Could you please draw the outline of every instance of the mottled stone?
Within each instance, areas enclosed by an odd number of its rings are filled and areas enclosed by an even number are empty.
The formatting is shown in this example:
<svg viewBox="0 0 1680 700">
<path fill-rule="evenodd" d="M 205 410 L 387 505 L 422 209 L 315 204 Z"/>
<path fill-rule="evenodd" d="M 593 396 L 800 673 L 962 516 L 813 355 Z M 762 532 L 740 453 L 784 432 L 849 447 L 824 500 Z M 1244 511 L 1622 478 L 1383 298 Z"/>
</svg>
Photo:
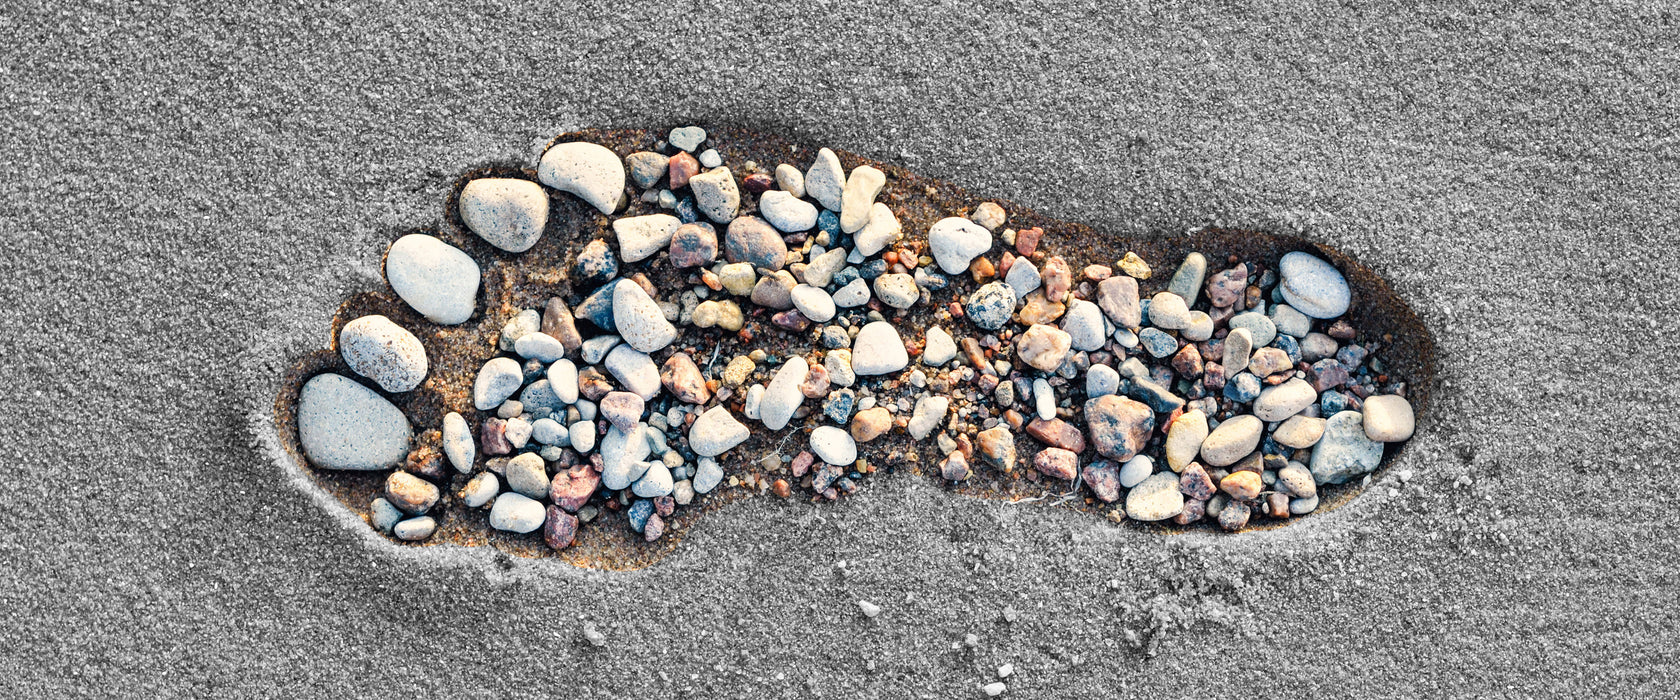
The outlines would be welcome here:
<svg viewBox="0 0 1680 700">
<path fill-rule="evenodd" d="M 549 206 L 548 196 L 539 184 L 527 180 L 511 178 L 480 178 L 469 181 L 458 197 L 458 212 L 467 228 L 494 246 L 508 252 L 519 253 L 530 249 L 540 238 L 546 225 Z"/>
<path fill-rule="evenodd" d="M 788 248 L 780 233 L 766 221 L 755 216 L 745 216 L 734 219 L 728 226 L 725 236 L 725 256 L 728 261 L 749 263 L 756 268 L 774 271 L 782 269 L 786 263 Z"/>
<path fill-rule="evenodd" d="M 1034 455 L 1033 462 L 1034 468 L 1043 474 L 1052 478 L 1071 481 L 1078 476 L 1078 458 L 1076 453 L 1061 448 L 1047 447 Z"/>
<path fill-rule="evenodd" d="M 1180 490 L 1178 475 L 1164 472 L 1151 475 L 1131 489 L 1126 498 L 1126 513 L 1129 519 L 1145 522 L 1159 521 L 1174 517 L 1182 511 L 1185 503 L 1183 494 Z"/>
<path fill-rule="evenodd" d="M 1154 426 L 1154 414 L 1146 405 L 1124 397 L 1110 395 L 1088 400 L 1085 409 L 1090 437 L 1101 455 L 1117 461 L 1129 460 L 1145 447 Z"/>
<path fill-rule="evenodd" d="M 1253 452 L 1259 443 L 1265 425 L 1261 420 L 1251 415 L 1240 415 L 1223 422 L 1209 434 L 1202 444 L 1201 451 L 1202 461 L 1211 466 L 1221 467 L 1233 464 Z"/>
</svg>

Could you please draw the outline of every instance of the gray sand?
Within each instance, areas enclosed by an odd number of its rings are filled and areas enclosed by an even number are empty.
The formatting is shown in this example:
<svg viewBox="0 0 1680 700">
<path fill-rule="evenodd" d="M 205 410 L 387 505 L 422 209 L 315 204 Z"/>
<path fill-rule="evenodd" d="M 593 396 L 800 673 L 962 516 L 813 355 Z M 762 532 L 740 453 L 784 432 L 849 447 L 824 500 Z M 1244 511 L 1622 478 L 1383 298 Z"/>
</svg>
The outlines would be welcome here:
<svg viewBox="0 0 1680 700">
<path fill-rule="evenodd" d="M 1676 427 L 1677 193 L 1674 14 L 1478 8 L 1415 10 L 1192 3 L 1168 10 L 1095 6 L 976 17 L 975 6 L 834 5 L 831 19 L 792 4 L 756 4 L 734 16 L 687 16 L 622 2 L 582 8 L 548 3 L 332 10 L 309 16 L 246 2 L 175 8 L 16 6 L 0 17 L 3 167 L 0 384 L 9 390 L 0 439 L 9 478 L 0 495 L 0 697 L 977 697 L 1000 663 L 1015 664 L 1010 697 L 1649 696 L 1671 693 L 1677 665 Z M 646 572 L 608 576 L 476 550 L 400 549 L 367 534 L 262 452 L 241 401 L 276 372 L 250 354 L 279 342 L 321 347 L 338 301 L 373 280 L 392 232 L 437 221 L 450 179 L 473 165 L 530 161 L 545 140 L 569 128 L 692 123 L 777 128 L 1127 235 L 1175 235 L 1206 223 L 1293 232 L 1346 250 L 1388 276 L 1437 334 L 1442 374 L 1435 404 L 1403 460 L 1354 504 L 1279 530 L 1236 536 L 1159 536 L 1052 509 L 955 497 L 913 477 L 878 479 L 862 496 L 821 508 L 762 499 L 707 518 L 670 559 Z M 605 649 L 583 642 L 585 620 L 607 636 Z M 872 621 L 856 612 L 861 598 L 885 609 Z"/>
</svg>

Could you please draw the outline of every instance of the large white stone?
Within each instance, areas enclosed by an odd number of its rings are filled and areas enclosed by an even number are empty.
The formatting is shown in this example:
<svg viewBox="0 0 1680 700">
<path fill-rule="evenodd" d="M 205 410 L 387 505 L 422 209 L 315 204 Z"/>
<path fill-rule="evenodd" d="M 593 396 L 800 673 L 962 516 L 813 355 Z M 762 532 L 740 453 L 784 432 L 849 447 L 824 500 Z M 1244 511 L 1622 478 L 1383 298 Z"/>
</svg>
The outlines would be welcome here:
<svg viewBox="0 0 1680 700">
<path fill-rule="evenodd" d="M 679 335 L 676 329 L 665 317 L 663 311 L 638 283 L 624 278 L 615 285 L 612 298 L 614 323 L 621 338 L 631 347 L 643 353 L 651 353 L 667 347 Z"/>
<path fill-rule="evenodd" d="M 394 292 L 418 312 L 436 324 L 455 325 L 465 322 L 473 314 L 480 283 L 480 269 L 476 262 L 464 252 L 430 235 L 409 234 L 392 243 L 385 260 L 385 274 Z"/>
<path fill-rule="evenodd" d="M 900 371 L 909 365 L 908 353 L 895 327 L 887 321 L 877 321 L 865 325 L 854 339 L 852 347 L 853 369 L 856 374 L 862 376 L 880 375 Z"/>
<path fill-rule="evenodd" d="M 612 213 L 624 194 L 627 177 L 623 163 L 619 157 L 610 150 L 597 144 L 579 141 L 559 144 L 548 150 L 541 159 L 538 171 L 539 180 L 549 187 L 576 195 L 605 215 Z"/>
<path fill-rule="evenodd" d="M 682 224 L 681 220 L 669 214 L 652 214 L 648 215 L 618 218 L 613 222 L 612 226 L 619 245 L 619 255 L 624 262 L 636 262 L 646 259 L 668 246 L 674 233 Z"/>
<path fill-rule="evenodd" d="M 966 271 L 973 259 L 989 251 L 993 243 L 993 237 L 990 231 L 966 218 L 958 217 L 948 217 L 935 223 L 930 227 L 928 235 L 929 247 L 936 262 L 946 274 L 958 274 Z"/>
<path fill-rule="evenodd" d="M 412 440 L 412 428 L 401 410 L 373 391 L 349 378 L 327 372 L 310 379 L 302 388 L 297 405 L 297 422 L 301 447 L 311 463 L 322 468 L 344 470 L 379 470 L 396 466 L 408 455 Z"/>
<path fill-rule="evenodd" d="M 805 398 L 799 387 L 809 374 L 809 365 L 803 357 L 793 356 L 786 361 L 770 382 L 759 405 L 760 419 L 765 426 L 773 430 L 779 430 L 786 426 Z"/>
<path fill-rule="evenodd" d="M 463 189 L 458 200 L 460 216 L 468 228 L 495 247 L 513 253 L 523 252 L 531 248 L 540 239 L 546 224 L 549 204 L 547 194 L 537 183 L 522 179 L 506 178 L 481 178 L 470 181 Z"/>
<path fill-rule="evenodd" d="M 415 335 L 381 315 L 367 315 L 346 323 L 339 336 L 339 352 L 352 371 L 377 383 L 385 391 L 399 393 L 412 390 L 424 380 L 428 369 L 428 362 L 424 347 Z"/>
<path fill-rule="evenodd" d="M 718 405 L 700 415 L 690 428 L 688 435 L 690 447 L 701 457 L 715 457 L 724 453 L 745 441 L 749 436 L 749 429 L 735 418 L 725 406 Z"/>
</svg>

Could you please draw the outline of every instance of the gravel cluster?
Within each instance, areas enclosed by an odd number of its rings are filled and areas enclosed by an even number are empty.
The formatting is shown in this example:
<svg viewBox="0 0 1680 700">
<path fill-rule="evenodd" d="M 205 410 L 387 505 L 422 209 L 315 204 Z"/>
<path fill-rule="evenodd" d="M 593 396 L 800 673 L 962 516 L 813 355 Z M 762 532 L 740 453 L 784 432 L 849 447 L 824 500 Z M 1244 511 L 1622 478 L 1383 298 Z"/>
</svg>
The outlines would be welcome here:
<svg viewBox="0 0 1680 700">
<path fill-rule="evenodd" d="M 867 164 L 846 170 L 835 152 L 823 148 L 805 165 L 726 164 L 699 127 L 683 127 L 654 149 L 625 156 L 586 141 L 558 144 L 542 156 L 537 181 L 487 177 L 468 182 L 458 199 L 462 220 L 473 233 L 510 254 L 529 250 L 543 234 L 552 196 L 577 196 L 611 218 L 634 196 L 655 213 L 615 216 L 608 237 L 588 242 L 567 264 L 573 281 L 591 292 L 513 313 L 486 345 L 494 348 L 472 383 L 471 401 L 416 438 L 401 411 L 373 390 L 347 377 L 323 373 L 305 384 L 299 400 L 300 441 L 314 465 L 331 469 L 392 470 L 371 509 L 373 526 L 402 540 L 425 540 L 438 528 L 430 510 L 451 499 L 486 514 L 489 527 L 512 533 L 538 533 L 551 549 L 563 549 L 604 509 L 621 511 L 647 542 L 661 538 L 674 511 L 721 487 L 832 500 L 854 492 L 882 466 L 916 466 L 954 484 L 988 478 L 1025 478 L 1109 505 L 1110 518 L 1189 524 L 1206 518 L 1235 531 L 1260 518 L 1285 519 L 1315 511 L 1321 485 L 1346 483 L 1376 469 L 1388 444 L 1409 439 L 1414 419 L 1404 383 L 1386 375 L 1378 353 L 1389 339 L 1355 328 L 1345 318 L 1356 297 L 1336 267 L 1305 251 L 1265 260 L 1210 259 L 1198 252 L 1177 261 L 1149 261 L 1130 251 L 1113 263 L 1074 269 L 1056 252 L 1053 232 L 1007 228 L 1009 213 L 990 201 L 912 232 L 880 197 L 890 178 Z M 385 269 L 395 293 L 434 324 L 459 325 L 472 314 L 481 270 L 465 253 L 431 236 L 415 233 L 392 244 Z M 382 316 L 365 316 L 345 325 L 338 344 L 348 368 L 392 395 L 413 390 L 427 377 L 428 357 L 413 333 Z M 719 332 L 751 344 L 766 322 L 799 343 L 764 343 L 740 356 L 720 356 Z M 793 455 L 744 453 L 753 434 L 793 432 L 803 447 Z M 658 289 L 648 275 L 659 265 L 686 275 L 686 288 Z M 1169 262 L 1177 264 L 1162 290 L 1145 296 L 1144 287 Z M 440 492 L 452 469 L 466 480 L 456 493 Z"/>
</svg>

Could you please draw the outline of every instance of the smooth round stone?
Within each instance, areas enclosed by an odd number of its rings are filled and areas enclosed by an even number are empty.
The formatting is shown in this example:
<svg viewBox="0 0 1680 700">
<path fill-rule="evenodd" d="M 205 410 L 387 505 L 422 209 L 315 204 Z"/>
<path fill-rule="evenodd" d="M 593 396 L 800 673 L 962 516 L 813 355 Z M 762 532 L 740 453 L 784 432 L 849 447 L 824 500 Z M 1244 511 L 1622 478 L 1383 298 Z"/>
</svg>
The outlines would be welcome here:
<svg viewBox="0 0 1680 700">
<path fill-rule="evenodd" d="M 1067 309 L 1058 326 L 1071 337 L 1072 349 L 1080 351 L 1095 351 L 1101 349 L 1108 340 L 1103 313 L 1095 303 L 1081 299 L 1074 299 L 1067 305 Z"/>
<path fill-rule="evenodd" d="M 792 165 L 784 163 L 778 165 L 773 173 L 779 189 L 796 198 L 802 198 L 805 194 L 804 173 Z"/>
<path fill-rule="evenodd" d="M 991 282 L 978 288 L 968 299 L 965 305 L 965 314 L 975 326 L 983 330 L 994 331 L 1003 328 L 1009 321 L 1015 309 L 1018 299 L 1013 288 L 1004 282 Z"/>
<path fill-rule="evenodd" d="M 544 462 L 541 457 L 534 453 L 526 452 L 515 456 L 504 466 L 504 474 L 511 490 L 522 495 L 535 499 L 541 499 L 548 493 L 549 483 Z"/>
<path fill-rule="evenodd" d="M 925 335 L 925 341 L 921 360 L 925 365 L 937 367 L 943 365 L 956 357 L 958 351 L 957 344 L 950 334 L 941 327 L 933 326 L 928 329 Z"/>
<path fill-rule="evenodd" d="M 920 292 L 913 276 L 908 274 L 895 273 L 882 275 L 875 279 L 873 286 L 875 296 L 881 299 L 883 303 L 897 309 L 907 309 L 914 305 L 920 298 Z"/>
<path fill-rule="evenodd" d="M 701 457 L 698 461 L 692 485 L 694 491 L 701 494 L 708 493 L 718 486 L 724 475 L 721 467 L 717 461 L 710 457 Z"/>
<path fill-rule="evenodd" d="M 1122 464 L 1119 473 L 1119 482 L 1122 487 L 1129 489 L 1134 487 L 1149 477 L 1154 471 L 1153 459 L 1145 455 L 1138 455 Z"/>
<path fill-rule="evenodd" d="M 1383 453 L 1383 443 L 1371 440 L 1365 433 L 1362 413 L 1354 411 L 1342 411 L 1327 419 L 1324 435 L 1313 450 L 1310 468 L 1317 483 L 1341 484 L 1375 469 L 1380 463 Z"/>
<path fill-rule="evenodd" d="M 1214 330 L 1214 323 L 1211 317 L 1203 311 L 1196 310 L 1190 312 L 1190 323 L 1180 331 L 1181 336 L 1187 340 L 1194 342 L 1204 342 L 1212 337 Z"/>
<path fill-rule="evenodd" d="M 505 492 L 496 497 L 489 516 L 489 523 L 494 529 L 522 534 L 532 532 L 539 528 L 544 522 L 546 515 L 545 509 L 541 502 L 517 493 Z"/>
<path fill-rule="evenodd" d="M 597 434 L 596 427 L 592 420 L 584 419 L 573 423 L 568 428 L 568 442 L 573 449 L 582 454 L 587 454 L 595 447 Z"/>
<path fill-rule="evenodd" d="M 724 244 L 725 258 L 732 263 L 749 263 L 752 267 L 773 271 L 780 270 L 785 266 L 788 255 L 788 248 L 780 233 L 766 221 L 756 216 L 742 216 L 731 221 L 726 230 Z"/>
<path fill-rule="evenodd" d="M 1201 410 L 1191 410 L 1182 414 L 1170 424 L 1164 448 L 1165 456 L 1169 466 L 1175 472 L 1180 472 L 1197 458 L 1204 442 L 1210 434 L 1206 416 Z"/>
<path fill-rule="evenodd" d="M 548 150 L 541 159 L 538 170 L 538 178 L 544 184 L 557 190 L 574 194 L 593 206 L 602 214 L 611 214 L 623 197 L 627 178 L 625 167 L 617 155 L 610 150 L 597 144 L 579 141 L 559 144 Z"/>
<path fill-rule="evenodd" d="M 856 462 L 857 456 L 857 447 L 854 438 L 845 430 L 832 426 L 820 426 L 812 431 L 809 442 L 811 450 L 826 463 L 838 466 L 849 466 Z"/>
<path fill-rule="evenodd" d="M 469 426 L 466 421 L 459 413 L 453 412 L 444 415 L 441 445 L 446 457 L 458 472 L 464 474 L 471 473 L 476 455 L 475 443 Z"/>
<path fill-rule="evenodd" d="M 579 395 L 578 372 L 575 364 L 569 360 L 562 358 L 550 365 L 546 371 L 546 377 L 549 382 L 551 390 L 559 401 L 567 405 L 576 403 Z"/>
<path fill-rule="evenodd" d="M 749 436 L 749 429 L 741 423 L 721 404 L 701 414 L 690 428 L 688 433 L 689 447 L 700 457 L 714 457 L 722 454 L 745 441 Z"/>
<path fill-rule="evenodd" d="M 370 505 L 370 522 L 375 529 L 387 534 L 391 533 L 395 525 L 407 515 L 384 498 L 380 497 L 373 500 Z"/>
<path fill-rule="evenodd" d="M 517 361 L 506 357 L 497 357 L 486 362 L 479 372 L 474 382 L 473 393 L 475 407 L 480 410 L 490 410 L 495 408 L 520 389 L 523 383 L 523 369 Z"/>
<path fill-rule="evenodd" d="M 1188 327 L 1191 322 L 1190 311 L 1184 298 L 1171 292 L 1160 292 L 1151 299 L 1148 312 L 1151 324 L 1158 328 L 1168 330 L 1178 330 Z"/>
<path fill-rule="evenodd" d="M 1261 348 L 1270 345 L 1277 335 L 1277 329 L 1271 319 L 1257 312 L 1246 312 L 1233 317 L 1226 323 L 1231 330 L 1243 329 L 1249 331 L 1253 348 Z"/>
<path fill-rule="evenodd" d="M 1368 397 L 1363 404 L 1363 427 L 1367 436 L 1372 440 L 1378 442 L 1400 442 L 1408 439 L 1413 435 L 1415 428 L 1415 418 L 1413 408 L 1406 398 L 1396 395 L 1379 395 Z"/>
<path fill-rule="evenodd" d="M 1032 391 L 1037 415 L 1041 420 L 1049 421 L 1055 419 L 1055 406 L 1056 402 L 1053 390 L 1047 380 L 1041 377 L 1033 380 Z"/>
<path fill-rule="evenodd" d="M 524 358 L 537 360 L 546 364 L 556 362 L 564 355 L 565 349 L 559 340 L 540 332 L 533 332 L 520 337 L 514 344 L 514 352 Z"/>
<path fill-rule="evenodd" d="M 1096 398 L 1102 396 L 1115 394 L 1118 390 L 1120 382 L 1119 373 L 1114 369 L 1106 365 L 1092 365 L 1087 373 L 1086 382 L 1087 398 Z"/>
<path fill-rule="evenodd" d="M 434 534 L 437 528 L 437 523 L 435 519 L 429 516 L 421 516 L 400 521 L 395 524 L 391 533 L 398 539 L 406 541 L 421 541 L 427 539 Z"/>
<path fill-rule="evenodd" d="M 385 261 L 385 274 L 394 292 L 419 313 L 435 323 L 443 325 L 455 325 L 465 322 L 474 312 L 480 281 L 480 270 L 476 262 L 464 252 L 432 236 L 421 234 L 410 234 L 398 239 L 389 249 Z"/>
<path fill-rule="evenodd" d="M 600 451 L 603 461 L 602 484 L 611 490 L 622 490 L 629 487 L 635 478 L 640 476 L 639 464 L 651 454 L 651 445 L 642 433 L 646 428 L 645 424 L 639 424 L 630 432 L 621 431 L 616 427 L 611 427 L 601 441 Z"/>
<path fill-rule="evenodd" d="M 468 508 L 479 508 L 489 503 L 498 495 L 500 488 L 499 480 L 493 472 L 485 471 L 474 475 L 465 486 L 462 493 L 462 501 Z"/>
<path fill-rule="evenodd" d="M 760 419 L 764 425 L 772 430 L 779 430 L 786 426 L 805 398 L 800 389 L 800 384 L 804 382 L 809 372 L 809 365 L 803 357 L 795 356 L 786 361 L 777 372 L 767 388 L 759 406 Z"/>
<path fill-rule="evenodd" d="M 759 199 L 759 215 L 780 231 L 788 233 L 807 231 L 817 226 L 818 210 L 816 206 L 787 191 L 774 190 L 765 192 Z"/>
<path fill-rule="evenodd" d="M 404 471 L 393 471 L 386 477 L 383 494 L 386 500 L 398 508 L 408 513 L 416 515 L 424 513 L 437 503 L 441 495 L 437 486 L 426 480 Z"/>
<path fill-rule="evenodd" d="M 658 303 L 654 301 L 640 285 L 633 281 L 625 279 L 618 282 L 613 293 L 613 309 L 614 323 L 621 338 L 631 347 L 643 353 L 652 353 L 667 347 L 678 335 L 676 328 L 668 321 Z"/>
<path fill-rule="evenodd" d="M 790 295 L 795 308 L 803 315 L 812 321 L 820 323 L 831 320 L 837 312 L 836 304 L 829 294 L 820 288 L 806 284 L 795 286 Z"/>
<path fill-rule="evenodd" d="M 688 184 L 701 213 L 714 222 L 722 224 L 730 222 L 736 217 L 740 203 L 740 192 L 731 171 L 728 167 L 718 167 L 713 170 L 691 177 Z"/>
<path fill-rule="evenodd" d="M 428 363 L 424 347 L 415 335 L 381 315 L 368 315 L 356 319 L 346 324 L 339 334 L 339 350 L 349 367 L 358 374 L 372 380 L 387 392 L 398 393 L 411 391 L 424 380 L 428 369 Z"/>
<path fill-rule="evenodd" d="M 1325 334 L 1313 332 L 1307 335 L 1300 343 L 1300 350 L 1303 360 L 1310 363 L 1323 359 L 1334 357 L 1339 349 L 1339 343 L 1333 338 Z"/>
<path fill-rule="evenodd" d="M 1134 520 L 1146 522 L 1163 520 L 1176 516 L 1183 510 L 1184 497 L 1179 488 L 1179 479 L 1174 473 L 1162 472 L 1145 478 L 1129 491 L 1126 500 L 1125 508 L 1127 516 Z"/>
<path fill-rule="evenodd" d="M 1281 445 L 1295 449 L 1303 449 L 1311 447 L 1317 443 L 1321 438 L 1325 429 L 1326 419 L 1302 415 L 1294 415 L 1286 420 L 1274 431 L 1272 436 L 1274 441 Z"/>
<path fill-rule="evenodd" d="M 1269 317 L 1272 321 L 1278 333 L 1284 334 L 1297 339 L 1304 338 L 1310 333 L 1312 320 L 1292 307 L 1286 304 L 1278 304 L 1273 306 L 1269 312 Z"/>
<path fill-rule="evenodd" d="M 1321 319 L 1332 319 L 1345 314 L 1351 304 L 1351 291 L 1343 275 L 1333 266 L 1318 257 L 1302 252 L 1291 252 L 1281 257 L 1279 264 L 1281 279 L 1278 288 L 1286 303 L 1306 316 Z"/>
<path fill-rule="evenodd" d="M 1010 267 L 1008 272 L 1005 276 L 1004 280 L 1014 291 L 1018 300 L 1023 299 L 1042 285 L 1042 277 L 1040 272 L 1030 260 L 1023 258 L 1015 261 Z"/>
<path fill-rule="evenodd" d="M 672 145 L 686 152 L 693 152 L 707 139 L 707 133 L 703 128 L 696 126 L 688 126 L 673 129 L 668 133 L 667 141 Z"/>
<path fill-rule="evenodd" d="M 829 148 L 821 148 L 812 164 L 805 173 L 804 182 L 806 194 L 815 199 L 825 208 L 835 212 L 841 211 L 845 179 L 845 175 L 837 155 Z"/>
<path fill-rule="evenodd" d="M 1299 413 L 1317 401 L 1317 393 L 1309 383 L 1299 378 L 1291 378 L 1283 383 L 1265 388 L 1254 402 L 1252 413 L 1263 422 L 1275 422 L 1282 421 Z"/>
<path fill-rule="evenodd" d="M 668 495 L 674 490 L 674 481 L 670 471 L 663 463 L 653 463 L 647 470 L 632 486 L 632 492 L 637 496 L 644 498 L 656 498 Z"/>
<path fill-rule="evenodd" d="M 641 216 L 625 217 L 614 220 L 612 227 L 619 244 L 619 254 L 625 262 L 636 262 L 646 259 L 668 246 L 675 232 L 683 223 L 679 218 L 668 214 L 653 214 Z"/>
<path fill-rule="evenodd" d="M 852 342 L 852 371 L 859 376 L 875 376 L 899 371 L 908 366 L 909 358 L 907 350 L 895 327 L 890 322 L 876 321 L 865 325 Z"/>
<path fill-rule="evenodd" d="M 297 411 L 297 421 L 301 446 L 309 461 L 320 468 L 344 470 L 377 470 L 389 468 L 402 462 L 410 450 L 413 435 L 411 426 L 402 411 L 371 389 L 338 374 L 325 373 L 311 379 L 301 388 Z"/>
<path fill-rule="evenodd" d="M 1254 452 L 1260 441 L 1264 424 L 1260 419 L 1252 415 L 1244 414 L 1223 422 L 1209 434 L 1202 444 L 1200 452 L 1204 463 L 1210 466 L 1221 467 L 1233 464 Z"/>
<path fill-rule="evenodd" d="M 928 234 L 929 247 L 936 262 L 945 273 L 954 275 L 966 271 L 973 259 L 989 251 L 993 244 L 993 238 L 991 232 L 966 218 L 958 217 L 948 217 L 935 222 L 930 228 Z"/>
<path fill-rule="evenodd" d="M 868 283 L 861 278 L 851 280 L 832 295 L 833 302 L 840 308 L 854 308 L 868 303 L 872 297 Z"/>
<path fill-rule="evenodd" d="M 1292 515 L 1304 515 L 1313 512 L 1319 506 L 1319 496 L 1315 496 L 1308 498 L 1301 498 L 1291 499 L 1289 506 L 1289 510 Z"/>
<path fill-rule="evenodd" d="M 511 253 L 520 253 L 532 248 L 541 237 L 546 224 L 549 206 L 548 196 L 539 184 L 527 180 L 508 178 L 481 178 L 470 181 L 462 190 L 458 198 L 460 218 L 470 230 L 495 247 Z"/>
<path fill-rule="evenodd" d="M 624 389 L 638 395 L 645 401 L 652 401 L 659 393 L 662 387 L 655 362 L 647 355 L 627 345 L 618 345 L 608 352 L 603 364 Z"/>
<path fill-rule="evenodd" d="M 871 256 L 879 252 L 902 236 L 902 226 L 890 208 L 885 203 L 877 202 L 872 206 L 868 223 L 853 236 L 856 252 L 862 256 Z"/>
</svg>

